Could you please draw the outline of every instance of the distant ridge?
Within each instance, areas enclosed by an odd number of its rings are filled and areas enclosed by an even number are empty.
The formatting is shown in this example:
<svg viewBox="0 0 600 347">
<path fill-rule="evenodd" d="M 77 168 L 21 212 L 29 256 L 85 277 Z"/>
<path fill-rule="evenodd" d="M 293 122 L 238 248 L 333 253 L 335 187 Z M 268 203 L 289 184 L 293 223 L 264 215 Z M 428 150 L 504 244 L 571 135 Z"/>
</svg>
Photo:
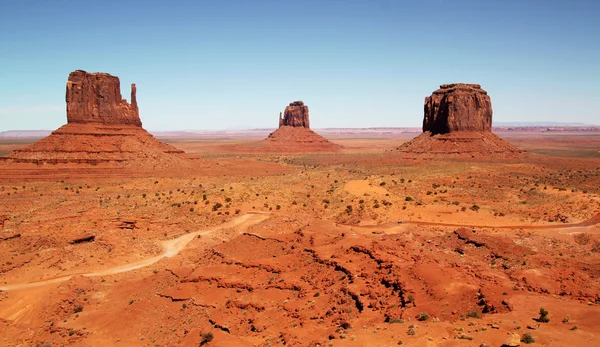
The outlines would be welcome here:
<svg viewBox="0 0 600 347">
<path fill-rule="evenodd" d="M 493 125 L 503 127 L 507 126 L 530 127 L 539 127 L 544 126 L 548 127 L 559 126 L 563 127 L 566 126 L 570 126 L 574 127 L 579 126 L 594 126 L 597 124 L 581 123 L 557 122 L 540 121 L 538 122 L 518 122 L 493 122 Z"/>
</svg>

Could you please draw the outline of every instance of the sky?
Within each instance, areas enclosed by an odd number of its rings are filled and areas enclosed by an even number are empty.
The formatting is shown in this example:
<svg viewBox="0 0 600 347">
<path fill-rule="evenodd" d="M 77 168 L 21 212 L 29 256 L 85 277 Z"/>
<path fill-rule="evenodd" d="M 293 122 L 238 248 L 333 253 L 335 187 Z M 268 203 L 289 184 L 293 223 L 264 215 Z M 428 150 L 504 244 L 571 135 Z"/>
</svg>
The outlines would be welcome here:
<svg viewBox="0 0 600 347">
<path fill-rule="evenodd" d="M 600 1 L 596 0 L 287 0 L 136 1 L 0 0 L 0 131 L 13 130 L 55 129 L 66 123 L 65 87 L 69 72 L 79 69 L 109 73 L 120 78 L 123 97 L 129 99 L 131 83 L 136 83 L 140 115 L 146 129 L 157 131 L 273 128 L 277 126 L 279 114 L 291 101 L 302 100 L 310 107 L 311 127 L 406 127 L 422 125 L 424 98 L 446 82 L 480 83 L 492 98 L 495 122 L 543 121 L 600 124 Z"/>
</svg>

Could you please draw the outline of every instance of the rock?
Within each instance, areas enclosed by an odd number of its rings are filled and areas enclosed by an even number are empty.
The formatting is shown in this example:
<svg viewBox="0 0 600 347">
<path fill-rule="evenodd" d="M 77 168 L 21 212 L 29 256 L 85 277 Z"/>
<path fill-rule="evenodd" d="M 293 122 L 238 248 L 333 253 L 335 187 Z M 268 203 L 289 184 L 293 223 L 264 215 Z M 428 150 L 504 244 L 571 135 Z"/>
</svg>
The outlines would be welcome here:
<svg viewBox="0 0 600 347">
<path fill-rule="evenodd" d="M 142 128 L 136 97 L 136 86 L 132 83 L 131 96 L 131 104 L 121 97 L 119 78 L 106 73 L 88 73 L 82 70 L 76 70 L 69 75 L 66 88 L 67 123 L 44 138 L 31 145 L 17 149 L 6 156 L 0 158 L 0 163 L 9 166 L 18 165 L 35 176 L 49 168 L 47 164 L 56 165 L 82 172 L 102 164 L 104 169 L 117 170 L 127 169 L 138 174 L 143 171 L 148 172 L 176 167 L 180 168 L 193 166 L 181 150 L 159 141 Z M 32 164 L 38 168 L 28 168 Z"/>
<path fill-rule="evenodd" d="M 17 234 L 1 235 L 0 236 L 0 241 L 5 241 L 14 239 L 22 237 L 20 233 L 15 233 Z"/>
<path fill-rule="evenodd" d="M 453 84 L 442 85 L 430 96 L 425 99 L 423 127 L 424 132 L 428 131 L 434 134 L 444 134 L 459 131 L 483 131 L 490 132 L 492 125 L 492 109 L 491 100 L 486 91 L 482 89 L 479 84 L 467 84 L 457 83 Z"/>
<path fill-rule="evenodd" d="M 122 98 L 120 90 L 120 82 L 118 77 L 105 73 L 91 73 L 81 70 L 77 70 L 69 74 L 66 89 L 67 117 L 68 123 L 84 123 L 119 124 L 135 125 L 141 127 L 142 125 L 139 115 L 136 97 L 136 88 L 135 84 L 131 84 L 131 104 Z"/>
<path fill-rule="evenodd" d="M 284 116 L 282 120 L 280 114 L 280 126 L 302 127 L 310 129 L 309 114 L 308 106 L 305 106 L 302 101 L 296 101 L 289 104 L 284 111 Z"/>
<path fill-rule="evenodd" d="M 69 243 L 73 245 L 88 242 L 93 242 L 95 239 L 95 235 L 84 235 L 86 236 L 81 236 L 74 239 L 69 242 Z"/>
<path fill-rule="evenodd" d="M 425 98 L 423 125 L 423 133 L 412 140 L 398 147 L 397 151 L 401 152 L 404 157 L 411 158 L 459 156 L 460 157 L 477 158 L 488 156 L 501 157 L 517 157 L 522 151 L 516 148 L 491 132 L 492 126 L 492 109 L 491 100 L 486 91 L 476 84 L 454 83 L 456 84 L 441 85 L 439 89 L 433 92 L 431 96 Z"/>
<path fill-rule="evenodd" d="M 518 334 L 511 334 L 511 335 L 502 346 L 505 347 L 519 347 L 521 342 L 521 336 Z"/>
<path fill-rule="evenodd" d="M 269 134 L 267 138 L 260 142 L 241 145 L 234 145 L 235 150 L 246 152 L 256 152 L 299 153 L 337 152 L 343 147 L 329 141 L 320 135 L 314 132 L 310 128 L 309 111 L 307 106 L 301 101 L 296 101 L 291 103 L 286 107 L 284 112 L 279 114 L 279 128 L 273 132 Z"/>
</svg>

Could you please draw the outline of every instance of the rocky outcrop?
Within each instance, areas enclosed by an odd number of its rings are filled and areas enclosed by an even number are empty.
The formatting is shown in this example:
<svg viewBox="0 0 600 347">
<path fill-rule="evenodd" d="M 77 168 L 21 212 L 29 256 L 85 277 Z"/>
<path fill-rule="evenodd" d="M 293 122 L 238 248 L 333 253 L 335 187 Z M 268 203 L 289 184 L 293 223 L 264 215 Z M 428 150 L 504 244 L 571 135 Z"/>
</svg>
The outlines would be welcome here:
<svg viewBox="0 0 600 347">
<path fill-rule="evenodd" d="M 468 156 L 472 157 L 491 156 L 509 157 L 522 153 L 521 151 L 491 132 L 492 126 L 492 109 L 491 100 L 486 91 L 477 84 L 454 83 L 441 85 L 439 89 L 433 92 L 431 96 L 425 98 L 423 125 L 423 133 L 412 140 L 396 148 L 407 157 L 427 157 Z"/>
<path fill-rule="evenodd" d="M 280 127 L 285 126 L 298 127 L 302 127 L 310 129 L 309 113 L 308 106 L 305 106 L 302 101 L 296 101 L 289 104 L 284 111 L 284 116 L 282 120 L 280 114 Z"/>
<path fill-rule="evenodd" d="M 139 114 L 136 97 L 136 88 L 135 84 L 131 84 L 131 104 L 122 98 L 120 90 L 120 82 L 118 77 L 105 73 L 91 73 L 81 70 L 76 70 L 69 75 L 66 88 L 67 118 L 68 123 L 89 123 L 112 124 L 142 126 Z"/>
<path fill-rule="evenodd" d="M 0 161 L 10 164 L 32 164 L 43 166 L 50 164 L 66 167 L 98 165 L 105 167 L 127 168 L 150 171 L 161 168 L 187 166 L 188 161 L 181 150 L 158 140 L 142 128 L 136 97 L 136 86 L 132 83 L 131 96 L 131 104 L 121 98 L 119 78 L 105 73 L 88 73 L 78 69 L 69 75 L 66 91 L 67 115 L 67 124 L 56 130 L 50 135 L 31 145 L 14 151 Z"/>
<path fill-rule="evenodd" d="M 481 89 L 481 86 L 477 84 L 470 84 L 457 83 L 453 84 L 444 84 L 430 96 L 425 99 L 424 111 L 423 130 L 425 132 L 429 131 L 433 134 L 443 134 L 460 131 L 491 131 L 492 123 L 492 107 L 490 98 L 485 90 Z"/>
</svg>

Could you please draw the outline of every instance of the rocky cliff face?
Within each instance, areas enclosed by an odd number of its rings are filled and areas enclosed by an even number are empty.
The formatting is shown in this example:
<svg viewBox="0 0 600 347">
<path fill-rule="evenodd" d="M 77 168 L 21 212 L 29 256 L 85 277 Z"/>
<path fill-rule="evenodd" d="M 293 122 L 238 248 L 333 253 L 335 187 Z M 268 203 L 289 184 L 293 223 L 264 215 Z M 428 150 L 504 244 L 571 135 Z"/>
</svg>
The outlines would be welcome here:
<svg viewBox="0 0 600 347">
<path fill-rule="evenodd" d="M 139 114 L 136 97 L 136 86 L 132 83 L 131 90 L 131 104 L 122 98 L 120 90 L 120 82 L 118 77 L 105 73 L 91 73 L 81 70 L 76 70 L 69 75 L 66 89 L 67 119 L 68 123 L 84 123 L 117 124 L 142 126 Z"/>
<path fill-rule="evenodd" d="M 310 128 L 309 113 L 308 107 L 304 105 L 303 101 L 296 101 L 289 104 L 284 111 L 284 116 L 282 120 L 280 114 L 280 127 L 282 126 L 303 127 L 308 129 Z"/>
<path fill-rule="evenodd" d="M 467 84 L 457 83 L 443 85 L 430 96 L 425 98 L 423 128 L 424 133 L 428 131 L 432 134 L 443 134 L 461 131 L 483 131 L 490 132 L 492 124 L 492 107 L 490 98 L 485 90 L 481 89 L 480 85 L 476 84 Z"/>
</svg>

